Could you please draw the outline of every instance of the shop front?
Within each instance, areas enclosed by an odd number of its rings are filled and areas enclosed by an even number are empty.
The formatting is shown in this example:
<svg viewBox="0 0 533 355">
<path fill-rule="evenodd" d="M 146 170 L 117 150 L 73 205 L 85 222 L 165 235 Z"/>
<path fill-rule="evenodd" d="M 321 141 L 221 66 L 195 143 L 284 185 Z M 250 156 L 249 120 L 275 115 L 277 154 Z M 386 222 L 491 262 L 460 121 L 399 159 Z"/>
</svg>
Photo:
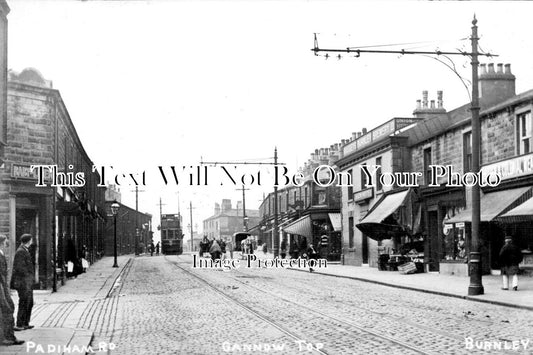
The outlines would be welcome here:
<svg viewBox="0 0 533 355">
<path fill-rule="evenodd" d="M 403 189 L 385 193 L 366 215 L 356 227 L 362 231 L 363 235 L 378 242 L 378 257 L 377 264 L 379 270 L 396 271 L 407 263 L 413 263 L 419 273 L 424 271 L 424 236 L 422 232 L 422 206 L 419 201 L 418 194 L 414 189 Z"/>
<path fill-rule="evenodd" d="M 508 186 L 500 186 L 500 190 L 485 191 L 480 198 L 480 249 L 482 260 L 482 272 L 487 275 L 500 269 L 499 260 L 499 252 L 504 243 L 504 238 L 507 233 L 518 233 L 518 225 L 513 220 L 498 218 L 530 199 L 532 195 L 532 190 L 531 186 L 512 187 Z M 445 259 L 441 261 L 440 267 L 443 274 L 450 274 L 462 276 L 468 276 L 468 259 L 471 243 L 471 234 L 472 208 L 468 207 L 459 211 L 454 215 L 450 215 L 444 221 L 446 248 Z M 505 219 L 511 223 L 504 223 Z"/>
<path fill-rule="evenodd" d="M 313 213 L 302 217 L 293 222 L 282 227 L 283 232 L 288 234 L 286 242 L 289 255 L 294 258 L 301 257 L 306 251 L 310 244 L 313 244 L 315 250 L 319 253 L 319 257 L 332 261 L 340 261 L 341 255 L 341 232 L 340 213 L 324 213 Z"/>
</svg>

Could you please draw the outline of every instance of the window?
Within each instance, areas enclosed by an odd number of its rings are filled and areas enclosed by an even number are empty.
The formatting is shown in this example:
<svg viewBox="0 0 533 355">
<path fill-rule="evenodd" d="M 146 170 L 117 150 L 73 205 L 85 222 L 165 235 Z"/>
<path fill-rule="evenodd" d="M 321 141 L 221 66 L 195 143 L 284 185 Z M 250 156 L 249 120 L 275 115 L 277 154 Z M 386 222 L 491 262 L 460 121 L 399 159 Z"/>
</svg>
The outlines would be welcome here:
<svg viewBox="0 0 533 355">
<path fill-rule="evenodd" d="M 524 154 L 532 152 L 531 145 L 532 131 L 531 112 L 529 111 L 519 114 L 517 117 L 518 121 L 519 135 L 519 145 L 518 143 L 519 150 L 518 154 Z"/>
<path fill-rule="evenodd" d="M 349 220 L 349 248 L 353 248 L 354 246 L 354 219 L 353 217 L 349 217 L 348 222 Z"/>
<path fill-rule="evenodd" d="M 361 190 L 366 188 L 367 182 L 367 178 L 365 172 L 364 174 L 362 167 L 361 169 Z M 366 164 L 361 165 L 364 166 L 366 166 Z"/>
<path fill-rule="evenodd" d="M 430 166 L 432 163 L 431 148 L 426 148 L 428 149 L 425 149 L 423 154 L 424 158 L 424 181 L 426 185 L 429 184 L 431 177 L 430 178 L 431 174 Z"/>
<path fill-rule="evenodd" d="M 464 163 L 463 168 L 464 168 L 463 172 L 466 173 L 466 172 L 470 172 L 472 168 L 472 134 L 473 133 L 469 132 L 463 135 L 463 155 Z"/>
<path fill-rule="evenodd" d="M 350 178 L 348 189 L 348 200 L 352 200 L 353 198 L 353 169 L 349 169 L 348 172 L 348 174 Z"/>
<path fill-rule="evenodd" d="M 376 187 L 376 191 L 379 191 L 383 189 L 383 187 L 380 179 L 382 170 L 381 167 L 382 162 L 382 158 L 381 157 L 377 157 L 376 160 L 376 166 L 378 166 L 378 168 L 376 170 L 376 174 L 375 179 L 376 179 L 375 183 Z"/>
</svg>

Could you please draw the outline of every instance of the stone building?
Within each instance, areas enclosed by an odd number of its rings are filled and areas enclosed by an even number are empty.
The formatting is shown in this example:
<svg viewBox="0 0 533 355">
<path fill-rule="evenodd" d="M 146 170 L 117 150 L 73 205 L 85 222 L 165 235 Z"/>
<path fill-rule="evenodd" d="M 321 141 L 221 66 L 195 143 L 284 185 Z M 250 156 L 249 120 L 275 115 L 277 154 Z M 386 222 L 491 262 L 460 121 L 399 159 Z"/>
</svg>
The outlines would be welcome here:
<svg viewBox="0 0 533 355">
<path fill-rule="evenodd" d="M 258 210 L 246 209 L 245 214 L 248 219 L 244 220 L 243 210 L 241 201 L 237 202 L 236 208 L 232 208 L 232 203 L 230 199 L 223 199 L 221 204 L 215 203 L 214 214 L 203 221 L 203 232 L 209 239 L 216 238 L 214 239 L 231 240 L 235 232 L 241 232 L 245 230 L 245 222 L 246 224 L 246 229 L 250 230 L 259 223 L 259 214 Z M 251 231 L 254 236 L 257 232 Z"/>
<path fill-rule="evenodd" d="M 61 275 L 66 262 L 82 256 L 82 250 L 86 251 L 91 262 L 103 253 L 103 236 L 105 217 L 104 188 L 98 187 L 99 175 L 91 173 L 92 163 L 82 144 L 59 92 L 37 70 L 29 68 L 19 73 L 9 71 L 8 94 L 8 109 L 4 155 L 4 168 L 0 170 L 0 232 L 10 237 L 9 263 L 11 263 L 22 233 L 30 233 L 35 237 L 32 252 L 36 267 L 35 281 L 39 288 L 48 288 L 53 284 L 55 274 Z M 43 168 L 43 186 L 38 186 L 37 172 L 31 165 L 46 165 L 55 167 L 55 174 Z M 83 173 L 85 180 L 83 184 L 74 177 Z M 51 186 L 54 177 L 58 177 L 56 186 Z"/>
<path fill-rule="evenodd" d="M 341 173 L 349 177 L 342 189 L 342 234 L 344 263 L 350 265 L 365 265 L 376 266 L 378 257 L 378 247 L 383 239 L 389 239 L 397 232 L 388 226 L 397 225 L 388 221 L 389 215 L 401 206 L 404 201 L 394 194 L 399 192 L 397 184 L 387 179 L 387 184 L 382 184 L 380 178 L 385 174 L 393 174 L 410 170 L 410 157 L 407 145 L 407 138 L 401 135 L 403 131 L 410 128 L 420 120 L 416 118 L 394 118 L 368 132 L 364 127 L 362 132 L 353 133 L 351 139 L 342 141 L 342 156 L 336 163 Z M 385 206 L 391 210 L 389 214 L 385 214 L 380 210 Z M 362 166 L 366 166 L 371 176 L 370 181 Z M 412 192 L 401 192 L 404 197 Z M 392 206 L 390 201 L 395 201 L 396 206 Z M 400 224 L 407 222 L 399 220 Z M 372 182 L 372 186 L 367 185 Z"/>
<path fill-rule="evenodd" d="M 341 226 L 340 211 L 340 188 L 334 184 L 329 185 L 330 179 L 335 177 L 337 169 L 335 162 L 339 157 L 339 150 L 340 144 L 335 144 L 327 148 L 316 149 L 309 159 L 300 170 L 304 177 L 301 186 L 288 185 L 278 190 L 277 195 L 278 210 L 277 208 L 278 235 L 273 231 L 275 216 L 275 196 L 274 192 L 269 193 L 264 199 L 260 206 L 260 222 L 257 227 L 259 234 L 259 239 L 266 244 L 269 251 L 273 251 L 274 238 L 278 238 L 280 247 L 283 241 L 286 245 L 286 253 L 294 258 L 305 254 L 308 245 L 312 243 L 322 258 L 326 258 L 331 261 L 339 261 L 341 256 L 341 247 L 340 230 Z"/>
<path fill-rule="evenodd" d="M 499 268 L 498 253 L 504 241 L 504 234 L 509 233 L 516 237 L 516 242 L 525 250 L 533 248 L 533 240 L 530 236 L 533 226 L 524 211 L 511 211 L 529 200 L 532 195 L 533 178 L 532 121 L 533 89 L 520 94 L 515 94 L 515 79 L 509 64 L 486 65 L 482 64 L 479 69 L 481 134 L 480 159 L 481 170 L 486 176 L 490 172 L 500 173 L 503 181 L 497 186 L 482 186 L 480 236 L 483 268 L 484 274 Z M 446 176 L 438 180 L 438 186 L 430 186 L 425 178 L 419 193 L 426 207 L 424 216 L 427 242 L 425 252 L 429 270 L 438 271 L 445 274 L 468 275 L 468 268 L 466 262 L 470 246 L 471 198 L 471 188 L 467 186 L 446 186 L 449 182 Z M 460 175 L 450 179 L 452 183 L 460 176 L 470 171 L 472 155 L 470 104 L 468 103 L 447 113 L 435 114 L 427 112 L 417 112 L 426 119 L 406 133 L 411 151 L 411 163 L 413 171 L 427 172 L 430 165 L 447 165 Z"/>
</svg>

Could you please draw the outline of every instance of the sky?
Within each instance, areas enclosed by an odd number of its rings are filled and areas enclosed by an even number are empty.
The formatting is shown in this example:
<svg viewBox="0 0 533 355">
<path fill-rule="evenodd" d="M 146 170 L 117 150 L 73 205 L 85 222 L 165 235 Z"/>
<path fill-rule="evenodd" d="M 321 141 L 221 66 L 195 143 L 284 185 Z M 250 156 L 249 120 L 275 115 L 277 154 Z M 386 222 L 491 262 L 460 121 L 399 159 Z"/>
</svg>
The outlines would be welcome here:
<svg viewBox="0 0 533 355">
<path fill-rule="evenodd" d="M 11 10 L 9 16 L 8 67 L 19 72 L 27 67 L 37 68 L 59 90 L 86 151 L 96 166 L 113 166 L 116 174 L 145 174 L 147 183 L 139 188 L 139 210 L 153 215 L 154 226 L 159 225 L 160 199 L 163 213 L 182 213 L 185 227 L 190 224 L 190 203 L 194 230 L 202 230 L 202 221 L 213 214 L 214 204 L 225 198 L 232 200 L 234 207 L 242 198 L 240 176 L 246 174 L 246 208 L 258 208 L 264 194 L 272 192 L 273 170 L 267 165 L 227 165 L 236 184 L 221 170 L 220 163 L 237 162 L 272 163 L 275 147 L 280 161 L 293 173 L 306 162 L 315 149 L 329 147 L 363 128 L 371 129 L 395 117 L 411 117 L 423 90 L 429 90 L 429 100 L 436 100 L 436 90 L 444 90 L 444 106 L 448 111 L 470 101 L 465 85 L 449 67 L 429 56 L 384 54 L 343 55 L 341 59 L 314 55 L 311 50 L 316 32 L 320 48 L 337 48 L 392 45 L 373 49 L 393 49 L 470 51 L 471 23 L 474 13 L 478 20 L 481 50 L 500 55 L 493 58 L 482 58 L 481 63 L 509 63 L 516 78 L 516 93 L 533 88 L 533 49 L 530 38 L 530 15 L 533 11 L 533 2 L 365 1 L 95 1 L 7 0 Z M 208 185 L 189 185 L 188 176 L 202 162 L 218 162 L 217 166 L 208 166 Z M 134 181 L 121 179 L 122 203 L 135 208 Z M 452 61 L 457 73 L 467 80 L 472 76 L 469 57 L 455 56 Z M 172 181 L 164 185 L 158 166 L 168 169 L 173 165 L 181 174 L 178 186 Z M 257 171 L 262 175 L 258 184 Z"/>
</svg>

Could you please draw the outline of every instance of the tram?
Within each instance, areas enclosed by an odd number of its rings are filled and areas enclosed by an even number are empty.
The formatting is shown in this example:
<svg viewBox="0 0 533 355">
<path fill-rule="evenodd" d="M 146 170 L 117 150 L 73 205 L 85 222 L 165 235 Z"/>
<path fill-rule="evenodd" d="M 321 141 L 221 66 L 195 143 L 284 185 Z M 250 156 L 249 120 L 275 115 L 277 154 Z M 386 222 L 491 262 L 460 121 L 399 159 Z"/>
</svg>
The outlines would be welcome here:
<svg viewBox="0 0 533 355">
<path fill-rule="evenodd" d="M 161 214 L 161 250 L 163 254 L 168 255 L 173 254 L 178 255 L 183 253 L 183 236 L 181 224 L 182 220 L 181 214 Z"/>
</svg>

